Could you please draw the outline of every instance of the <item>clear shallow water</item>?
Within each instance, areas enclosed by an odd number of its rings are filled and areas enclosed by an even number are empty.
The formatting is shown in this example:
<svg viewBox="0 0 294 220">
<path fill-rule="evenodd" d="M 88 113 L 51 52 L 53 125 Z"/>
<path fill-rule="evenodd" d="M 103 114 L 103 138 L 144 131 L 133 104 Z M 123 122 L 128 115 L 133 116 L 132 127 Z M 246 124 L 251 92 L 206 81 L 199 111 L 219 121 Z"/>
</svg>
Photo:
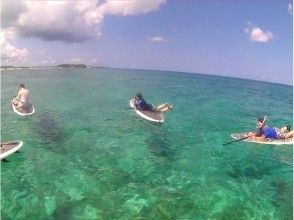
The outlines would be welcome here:
<svg viewBox="0 0 294 220">
<path fill-rule="evenodd" d="M 25 143 L 21 151 L 9 157 L 9 162 L 1 164 L 1 219 L 284 219 L 292 219 L 292 170 L 292 146 L 270 146 L 240 142 L 223 147 L 222 144 L 231 141 L 230 133 L 254 130 L 256 118 L 267 115 L 271 124 L 278 126 L 292 123 L 292 87 L 283 85 L 229 78 L 172 72 L 108 69 L 47 69 L 43 70 L 19 70 L 2 72 L 1 99 L 1 141 L 20 139 Z M 136 116 L 132 110 L 125 110 L 129 100 L 138 91 L 142 92 L 146 100 L 156 105 L 166 102 L 172 103 L 176 108 L 167 114 L 165 123 L 161 125 L 152 124 Z M 9 101 L 16 93 L 20 82 L 25 83 L 30 90 L 36 113 L 33 117 L 23 118 L 13 113 Z"/>
</svg>

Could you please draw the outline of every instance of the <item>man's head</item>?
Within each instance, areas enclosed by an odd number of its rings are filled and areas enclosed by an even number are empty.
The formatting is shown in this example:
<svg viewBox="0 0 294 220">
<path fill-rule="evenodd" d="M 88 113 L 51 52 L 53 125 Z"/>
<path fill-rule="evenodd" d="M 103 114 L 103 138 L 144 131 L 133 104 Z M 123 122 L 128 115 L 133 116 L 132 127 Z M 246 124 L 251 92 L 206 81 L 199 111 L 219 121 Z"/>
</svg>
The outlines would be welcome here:
<svg viewBox="0 0 294 220">
<path fill-rule="evenodd" d="M 143 97 L 141 93 L 137 93 L 136 96 L 138 99 L 142 99 Z"/>
<path fill-rule="evenodd" d="M 260 128 L 264 126 L 264 124 L 265 126 L 266 116 L 263 118 L 258 118 L 257 123 L 258 127 Z"/>
<path fill-rule="evenodd" d="M 25 85 L 22 83 L 19 84 L 19 85 L 21 88 L 25 88 Z"/>
</svg>

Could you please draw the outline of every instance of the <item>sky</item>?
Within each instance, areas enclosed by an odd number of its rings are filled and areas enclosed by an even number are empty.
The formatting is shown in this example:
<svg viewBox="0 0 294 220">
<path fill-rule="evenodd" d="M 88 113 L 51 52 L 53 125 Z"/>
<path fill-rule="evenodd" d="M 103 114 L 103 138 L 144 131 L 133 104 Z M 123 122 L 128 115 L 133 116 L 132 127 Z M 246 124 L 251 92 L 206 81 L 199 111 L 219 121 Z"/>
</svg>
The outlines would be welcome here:
<svg viewBox="0 0 294 220">
<path fill-rule="evenodd" d="M 273 82 L 293 85 L 293 2 L 289 0 L 161 0 L 108 0 L 92 1 L 88 0 L 38 1 L 1 0 L 1 33 L 0 37 L 1 51 L 1 65 L 26 66 L 52 66 L 64 63 L 82 63 L 87 65 L 124 68 L 175 71 L 219 75 Z"/>
</svg>

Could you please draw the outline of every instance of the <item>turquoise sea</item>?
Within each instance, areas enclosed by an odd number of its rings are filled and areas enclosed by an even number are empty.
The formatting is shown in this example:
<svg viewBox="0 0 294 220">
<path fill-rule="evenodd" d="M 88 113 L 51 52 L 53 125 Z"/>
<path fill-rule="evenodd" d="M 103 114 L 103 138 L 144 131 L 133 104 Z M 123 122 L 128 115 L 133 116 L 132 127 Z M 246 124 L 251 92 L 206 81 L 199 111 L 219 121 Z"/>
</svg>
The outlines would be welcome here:
<svg viewBox="0 0 294 220">
<path fill-rule="evenodd" d="M 293 86 L 248 80 L 188 73 L 100 68 L 102 69 L 26 69 L 1 72 L 1 141 L 20 139 L 25 143 L 22 149 L 8 158 L 8 162 L 1 162 L 1 219 L 28 219 L 32 220 L 57 219 L 186 219 L 276 219 L 285 220 L 293 218 L 293 173 L 292 160 L 293 150 L 291 145 L 276 146 L 237 142 L 223 147 L 223 143 L 231 141 L 230 134 L 255 130 L 255 122 L 258 117 L 268 116 L 268 123 L 279 127 L 288 124 L 293 124 Z M 142 92 L 147 101 L 156 105 L 166 102 L 173 104 L 175 108 L 166 114 L 165 121 L 162 125 L 154 124 L 138 117 L 132 110 L 126 110 L 129 100 L 138 92 Z M 10 99 L 16 94 L 20 82 L 24 82 L 30 90 L 33 103 L 36 109 L 35 115 L 26 118 L 14 114 L 10 105 Z"/>
</svg>

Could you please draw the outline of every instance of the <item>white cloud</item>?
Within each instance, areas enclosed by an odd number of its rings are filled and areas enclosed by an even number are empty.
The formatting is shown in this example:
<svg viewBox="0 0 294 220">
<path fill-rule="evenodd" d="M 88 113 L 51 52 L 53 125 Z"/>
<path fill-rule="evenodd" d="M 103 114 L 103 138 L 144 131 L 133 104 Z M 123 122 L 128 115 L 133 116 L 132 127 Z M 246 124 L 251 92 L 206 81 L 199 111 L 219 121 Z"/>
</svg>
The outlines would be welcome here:
<svg viewBox="0 0 294 220">
<path fill-rule="evenodd" d="M 162 42 L 165 40 L 161 37 L 159 36 L 156 36 L 152 37 L 148 37 L 148 40 L 154 42 Z"/>
<path fill-rule="evenodd" d="M 15 29 L 13 28 L 7 28 L 3 30 L 1 30 L 1 38 L 4 40 L 13 40 L 17 37 L 15 31 Z"/>
<path fill-rule="evenodd" d="M 244 29 L 245 32 L 248 36 L 249 34 L 249 39 L 252 41 L 265 43 L 268 42 L 273 39 L 274 36 L 273 35 L 270 31 L 264 31 L 260 28 L 257 26 L 253 27 L 250 23 L 248 23 L 248 27 Z"/>
<path fill-rule="evenodd" d="M 86 1 L 82 0 L 46 1 L 33 1 L 5 0 L 1 2 L 1 27 L 2 27 L 0 40 L 1 46 L 1 55 L 2 63 L 10 63 L 19 64 L 27 61 L 29 54 L 28 50 L 24 48 L 20 49 L 13 46 L 10 42 L 18 38 L 27 37 L 37 38 L 47 41 L 62 41 L 68 43 L 80 42 L 92 38 L 102 38 L 101 30 L 105 16 L 110 14 L 119 16 L 136 15 L 143 14 L 158 10 L 167 0 L 141 0 L 137 1 L 131 0 L 125 0 L 121 1 L 115 0 L 105 0 L 98 4 L 96 0 Z M 47 62 L 51 63 L 54 61 L 44 58 L 42 62 Z"/>
<path fill-rule="evenodd" d="M 35 54 L 41 55 L 45 54 L 45 51 L 43 50 L 39 50 L 41 51 L 36 51 Z"/>
<path fill-rule="evenodd" d="M 3 62 L 3 64 L 12 64 L 17 65 L 25 63 L 27 61 L 29 53 L 28 53 L 27 49 L 23 48 L 24 49 L 19 49 L 13 46 L 7 42 L 3 42 L 2 44 L 1 42 L 1 62 Z"/>
<path fill-rule="evenodd" d="M 289 14 L 293 15 L 293 6 L 290 2 L 288 5 L 288 10 Z"/>
<path fill-rule="evenodd" d="M 24 1 L 14 0 L 3 0 L 5 1 L 1 1 L 1 29 L 14 26 L 18 19 L 20 14 L 26 11 L 27 9 Z"/>
<path fill-rule="evenodd" d="M 71 58 L 70 61 L 70 63 L 81 63 L 82 61 L 82 59 L 80 58 Z"/>
<path fill-rule="evenodd" d="M 86 1 L 74 0 L 70 1 L 66 0 L 62 1 L 20 1 L 12 0 L 10 1 L 4 1 L 1 9 L 4 22 L 3 28 L 13 27 L 17 35 L 21 37 L 33 37 L 49 41 L 63 41 L 68 43 L 79 42 L 92 38 L 101 37 L 101 29 L 105 15 L 111 14 L 124 16 L 129 15 L 136 15 L 143 14 L 158 10 L 167 0 L 142 0 L 138 1 L 130 0 L 119 1 L 115 0 L 106 0 L 97 6 L 96 1 Z"/>
<path fill-rule="evenodd" d="M 48 56 L 43 60 L 39 61 L 38 60 L 37 64 L 50 65 L 56 64 L 56 62 L 52 57 Z"/>
<path fill-rule="evenodd" d="M 19 49 L 15 47 L 6 41 L 5 34 L 4 32 L 1 32 L 0 36 L 1 54 L 1 60 L 2 64 L 7 65 L 5 64 L 14 65 L 20 66 L 18 65 L 26 62 L 28 58 L 29 54 L 28 50 L 25 48 Z"/>
<path fill-rule="evenodd" d="M 58 40 L 70 43 L 83 41 L 91 37 L 95 37 L 100 31 L 100 26 L 102 23 L 103 15 L 97 11 L 96 5 L 94 1 L 79 2 L 65 1 L 30 1 L 26 3 L 27 11 L 19 16 L 15 26 L 17 33 L 20 37 L 34 37 L 49 41 L 53 41 Z"/>
<path fill-rule="evenodd" d="M 273 34 L 271 32 L 267 31 L 265 32 L 263 31 L 258 27 L 252 29 L 250 34 L 250 38 L 252 41 L 263 42 L 267 42 L 273 39 Z"/>
<path fill-rule="evenodd" d="M 159 36 L 154 36 L 152 37 L 148 37 L 147 39 L 152 42 L 156 43 L 160 43 L 169 42 L 173 41 L 173 39 L 170 39 Z"/>
<path fill-rule="evenodd" d="M 98 59 L 97 58 L 93 58 L 90 62 L 90 64 L 92 64 L 93 65 L 98 63 Z"/>
<path fill-rule="evenodd" d="M 103 14 L 107 14 L 124 15 L 122 16 L 131 15 L 136 15 L 143 14 L 158 10 L 162 4 L 163 4 L 167 1 L 165 0 L 137 0 L 139 1 L 131 0 L 125 0 L 121 1 L 115 0 L 107 0 L 107 1 L 99 6 Z"/>
</svg>

